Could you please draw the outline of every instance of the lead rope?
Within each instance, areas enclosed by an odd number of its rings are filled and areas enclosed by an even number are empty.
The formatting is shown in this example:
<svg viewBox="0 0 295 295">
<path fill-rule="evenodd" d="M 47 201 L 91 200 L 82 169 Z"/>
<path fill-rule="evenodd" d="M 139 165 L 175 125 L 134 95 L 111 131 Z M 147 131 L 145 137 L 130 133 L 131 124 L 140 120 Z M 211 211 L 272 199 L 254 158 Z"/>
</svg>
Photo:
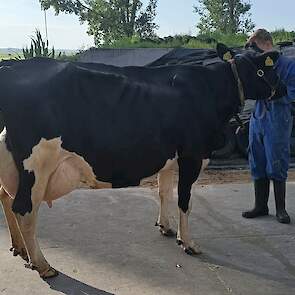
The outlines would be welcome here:
<svg viewBox="0 0 295 295">
<path fill-rule="evenodd" d="M 245 95 L 243 85 L 238 73 L 237 67 L 234 60 L 232 59 L 233 60 L 229 60 L 231 67 L 233 73 L 236 81 L 237 81 L 241 105 L 241 109 L 243 109 L 245 105 Z"/>
<path fill-rule="evenodd" d="M 242 111 L 245 105 L 245 95 L 243 87 L 242 82 L 239 77 L 237 69 L 237 67 L 234 60 L 233 59 L 228 62 L 230 62 L 232 71 L 236 81 L 237 81 L 240 100 L 241 103 L 240 112 Z M 238 114 L 235 114 L 234 117 L 239 126 L 239 129 L 244 130 L 245 128 L 245 127 L 241 119 Z"/>
</svg>

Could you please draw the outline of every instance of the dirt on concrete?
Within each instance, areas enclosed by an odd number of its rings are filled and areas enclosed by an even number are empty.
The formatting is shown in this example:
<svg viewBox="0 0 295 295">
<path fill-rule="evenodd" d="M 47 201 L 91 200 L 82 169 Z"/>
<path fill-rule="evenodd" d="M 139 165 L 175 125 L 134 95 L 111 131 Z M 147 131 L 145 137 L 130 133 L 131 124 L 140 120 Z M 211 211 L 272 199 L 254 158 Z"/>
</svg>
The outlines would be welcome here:
<svg viewBox="0 0 295 295">
<path fill-rule="evenodd" d="M 249 170 L 225 170 L 205 169 L 201 174 L 197 180 L 197 184 L 204 185 L 216 184 L 237 183 L 248 183 L 252 181 L 251 176 Z M 143 180 L 140 186 L 146 187 L 157 188 L 157 175 L 154 175 Z M 289 170 L 288 177 L 288 181 L 295 181 L 295 169 L 291 169 L 293 170 Z M 174 181 L 175 187 L 177 184 L 177 170 L 175 173 Z"/>
</svg>

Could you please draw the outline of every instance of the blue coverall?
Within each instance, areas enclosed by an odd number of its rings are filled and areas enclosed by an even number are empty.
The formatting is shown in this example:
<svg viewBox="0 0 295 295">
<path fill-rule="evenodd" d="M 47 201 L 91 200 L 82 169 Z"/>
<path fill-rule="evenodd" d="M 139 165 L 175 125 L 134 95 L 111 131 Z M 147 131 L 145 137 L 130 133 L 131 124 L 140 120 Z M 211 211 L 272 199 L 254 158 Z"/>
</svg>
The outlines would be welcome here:
<svg viewBox="0 0 295 295">
<path fill-rule="evenodd" d="M 282 56 L 280 56 L 275 66 L 278 75 L 287 88 L 287 95 L 275 101 L 257 100 L 255 107 L 250 120 L 249 133 L 249 161 L 251 173 L 254 180 L 265 178 L 281 181 L 287 180 L 287 172 L 289 167 L 290 143 L 290 139 L 293 123 L 293 118 L 291 114 L 291 103 L 295 98 L 295 60 Z"/>
</svg>

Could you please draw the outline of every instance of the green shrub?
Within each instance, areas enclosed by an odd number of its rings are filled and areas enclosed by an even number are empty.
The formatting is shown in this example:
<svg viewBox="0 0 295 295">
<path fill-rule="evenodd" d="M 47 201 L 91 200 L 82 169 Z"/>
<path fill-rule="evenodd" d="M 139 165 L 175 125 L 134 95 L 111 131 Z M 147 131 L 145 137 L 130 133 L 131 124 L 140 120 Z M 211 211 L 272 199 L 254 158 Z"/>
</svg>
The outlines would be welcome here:
<svg viewBox="0 0 295 295">
<path fill-rule="evenodd" d="M 291 31 L 289 32 L 284 29 L 278 29 L 272 32 L 271 33 L 271 34 L 274 40 L 274 43 L 276 43 L 284 41 L 294 41 L 295 37 L 295 32 L 293 31 Z"/>
<path fill-rule="evenodd" d="M 247 36 L 244 34 L 229 35 L 215 32 L 216 33 L 197 35 L 199 36 L 181 35 L 169 36 L 162 38 L 158 37 L 151 39 L 140 39 L 139 37 L 123 38 L 114 42 L 110 45 L 101 45 L 100 49 L 101 48 L 214 48 L 217 42 L 222 42 L 229 46 L 236 47 L 243 46 L 247 40 Z"/>
<path fill-rule="evenodd" d="M 60 53 L 56 58 L 57 60 L 64 61 L 68 61 L 73 62 L 78 61 L 79 57 L 79 55 L 82 53 L 80 52 L 73 54 L 68 55 L 64 52 Z"/>
<path fill-rule="evenodd" d="M 42 37 L 41 32 L 37 29 L 36 28 L 35 34 L 36 35 L 31 37 L 31 43 L 30 48 L 26 47 L 22 49 L 24 59 L 29 59 L 35 57 L 46 57 L 55 58 L 55 50 L 53 46 L 51 52 L 49 49 L 49 44 L 48 40 L 44 41 Z M 18 59 L 22 59 L 22 57 L 18 55 Z"/>
<path fill-rule="evenodd" d="M 190 48 L 192 49 L 197 48 L 201 49 L 199 48 L 209 48 L 207 49 L 215 47 L 215 42 L 209 43 L 199 40 L 191 40 L 186 44 L 185 48 Z"/>
</svg>

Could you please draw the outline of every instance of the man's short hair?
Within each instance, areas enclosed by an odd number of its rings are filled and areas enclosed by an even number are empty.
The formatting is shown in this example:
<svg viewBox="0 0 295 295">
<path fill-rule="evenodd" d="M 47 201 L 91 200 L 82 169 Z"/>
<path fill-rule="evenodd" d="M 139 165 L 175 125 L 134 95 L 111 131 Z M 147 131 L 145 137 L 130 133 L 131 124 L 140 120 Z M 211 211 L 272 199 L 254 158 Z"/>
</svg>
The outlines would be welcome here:
<svg viewBox="0 0 295 295">
<path fill-rule="evenodd" d="M 273 39 L 271 35 L 267 30 L 263 29 L 257 29 L 250 37 L 247 42 L 248 43 L 250 43 L 258 41 L 260 43 L 272 42 L 271 43 L 273 46 Z"/>
</svg>

